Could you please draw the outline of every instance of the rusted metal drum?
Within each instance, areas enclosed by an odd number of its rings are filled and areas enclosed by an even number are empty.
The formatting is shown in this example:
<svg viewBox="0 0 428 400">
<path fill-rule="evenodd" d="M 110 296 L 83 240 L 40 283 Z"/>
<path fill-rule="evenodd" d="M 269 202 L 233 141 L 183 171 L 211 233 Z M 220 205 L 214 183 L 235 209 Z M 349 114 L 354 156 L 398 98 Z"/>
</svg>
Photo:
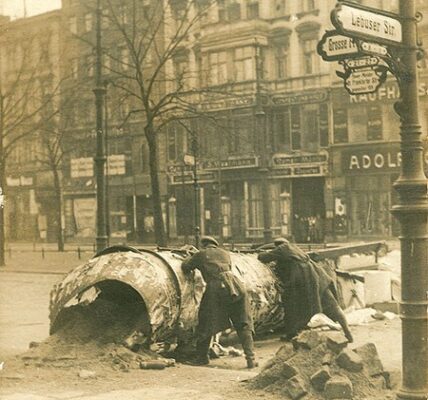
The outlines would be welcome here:
<svg viewBox="0 0 428 400">
<path fill-rule="evenodd" d="M 70 272 L 51 292 L 50 307 L 51 334 L 55 332 L 59 315 L 68 306 L 77 302 L 90 289 L 94 287 L 101 291 L 110 284 L 117 284 L 119 288 L 130 288 L 138 294 L 145 306 L 152 342 L 159 342 L 167 340 L 173 337 L 185 333 L 193 332 L 196 326 L 199 305 L 205 285 L 199 271 L 195 271 L 192 278 L 186 277 L 181 270 L 181 264 L 184 258 L 183 252 L 169 250 L 152 251 L 146 249 L 140 250 L 115 252 L 98 256 Z M 264 333 L 281 325 L 282 311 L 277 281 L 269 266 L 258 261 L 256 254 L 244 254 L 231 252 L 232 270 L 245 284 L 250 294 L 256 333 Z M 121 292 L 116 292 L 119 299 Z"/>
</svg>

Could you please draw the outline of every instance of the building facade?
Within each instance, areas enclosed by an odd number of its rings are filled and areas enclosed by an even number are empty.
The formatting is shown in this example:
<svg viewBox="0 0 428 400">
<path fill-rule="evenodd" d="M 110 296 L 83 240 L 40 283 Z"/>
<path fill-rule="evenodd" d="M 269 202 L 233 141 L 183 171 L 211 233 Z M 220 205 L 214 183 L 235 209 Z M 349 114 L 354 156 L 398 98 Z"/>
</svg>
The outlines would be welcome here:
<svg viewBox="0 0 428 400">
<path fill-rule="evenodd" d="M 158 137 L 158 160 L 163 218 L 171 241 L 188 242 L 199 225 L 202 234 L 217 235 L 230 242 L 260 242 L 268 229 L 273 236 L 288 236 L 299 242 L 320 242 L 336 239 L 396 236 L 398 228 L 389 211 L 395 199 L 392 184 L 400 172 L 399 120 L 393 110 L 393 104 L 399 97 L 399 89 L 392 75 L 377 93 L 350 97 L 335 74 L 340 65 L 322 61 L 315 48 L 325 30 L 331 30 L 330 13 L 336 2 L 332 0 L 285 1 L 281 0 L 218 0 L 192 27 L 165 64 L 165 85 L 160 87 L 158 96 L 173 92 L 181 85 L 180 97 L 193 107 L 191 113 L 179 113 L 160 130 Z M 94 82 L 95 4 L 75 0 L 64 0 L 59 14 L 62 28 L 60 38 L 62 93 L 61 127 L 64 133 L 63 194 L 65 233 L 69 240 L 95 238 L 96 192 L 93 158 L 96 148 Z M 109 235 L 121 241 L 154 242 L 154 221 L 149 169 L 149 149 L 144 133 L 145 120 L 138 111 L 141 107 L 117 82 L 117 75 L 131 73 L 129 50 L 111 24 L 112 14 L 103 8 L 102 29 L 103 53 L 103 78 L 106 88 L 105 115 Z M 425 134 L 428 122 L 428 73 L 425 60 L 420 61 L 421 121 Z M 397 13 L 398 1 L 366 0 L 359 3 Z M 174 2 L 173 8 L 164 10 L 176 21 L 180 21 L 180 2 Z M 159 46 L 165 43 L 176 25 L 171 24 L 161 32 Z M 116 15 L 125 26 L 131 20 L 124 7 Z M 427 21 L 419 23 L 419 36 L 426 41 L 428 32 Z M 422 12 L 427 11 L 423 0 L 418 5 Z M 144 1 L 140 7 L 148 7 L 152 2 Z"/>
</svg>

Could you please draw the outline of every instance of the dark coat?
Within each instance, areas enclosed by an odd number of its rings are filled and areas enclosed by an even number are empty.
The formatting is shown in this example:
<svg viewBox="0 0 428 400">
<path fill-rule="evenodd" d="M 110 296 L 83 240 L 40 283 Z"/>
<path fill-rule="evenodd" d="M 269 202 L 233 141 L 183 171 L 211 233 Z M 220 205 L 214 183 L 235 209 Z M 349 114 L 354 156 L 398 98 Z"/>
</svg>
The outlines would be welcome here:
<svg viewBox="0 0 428 400">
<path fill-rule="evenodd" d="M 214 245 L 210 245 L 183 261 L 182 267 L 184 272 L 188 273 L 196 268 L 200 270 L 203 277 L 207 285 L 201 301 L 198 317 L 199 318 L 197 330 L 197 334 L 202 337 L 212 336 L 219 332 L 231 327 L 232 320 L 234 328 L 238 330 L 248 325 L 253 331 L 253 325 L 249 300 L 244 284 L 231 271 L 232 266 L 230 256 L 228 252 Z"/>
<path fill-rule="evenodd" d="M 259 254 L 258 259 L 264 263 L 275 262 L 275 271 L 281 282 L 284 288 L 283 298 L 283 302 L 285 310 L 285 321 L 287 332 L 294 333 L 301 329 L 309 322 L 313 315 L 323 312 L 322 303 L 322 298 L 326 290 L 331 290 L 335 296 L 336 293 L 333 279 L 304 252 L 294 244 L 285 243 L 270 251 L 264 252 Z"/>
</svg>

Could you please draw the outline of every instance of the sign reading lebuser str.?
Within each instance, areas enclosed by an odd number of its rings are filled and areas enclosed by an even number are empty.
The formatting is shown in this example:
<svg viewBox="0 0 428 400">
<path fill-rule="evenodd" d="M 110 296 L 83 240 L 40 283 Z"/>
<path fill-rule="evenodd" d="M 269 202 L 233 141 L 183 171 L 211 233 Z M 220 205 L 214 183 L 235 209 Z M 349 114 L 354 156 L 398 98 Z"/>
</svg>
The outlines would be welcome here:
<svg viewBox="0 0 428 400">
<path fill-rule="evenodd" d="M 397 44 L 402 42 L 402 25 L 398 18 L 393 14 L 352 3 L 342 2 L 337 4 L 335 9 L 332 12 L 332 23 L 337 28 L 340 33 L 357 38 L 372 40 L 374 42 L 384 44 Z"/>
</svg>

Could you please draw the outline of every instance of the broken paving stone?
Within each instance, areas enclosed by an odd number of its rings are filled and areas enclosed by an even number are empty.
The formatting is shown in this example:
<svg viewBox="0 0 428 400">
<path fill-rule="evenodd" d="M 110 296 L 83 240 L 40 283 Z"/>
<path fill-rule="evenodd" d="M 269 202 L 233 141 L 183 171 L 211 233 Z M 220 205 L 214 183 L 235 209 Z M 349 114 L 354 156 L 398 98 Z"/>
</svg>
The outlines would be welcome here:
<svg viewBox="0 0 428 400">
<path fill-rule="evenodd" d="M 95 371 L 87 370 L 81 370 L 78 372 L 78 376 L 83 379 L 87 379 L 94 378 L 96 377 L 96 373 Z"/>
<path fill-rule="evenodd" d="M 340 376 L 334 376 L 326 383 L 324 393 L 325 398 L 329 400 L 340 399 L 342 400 L 347 399 L 353 399 L 353 387 L 352 383 L 349 378 Z"/>
<path fill-rule="evenodd" d="M 39 347 L 40 343 L 41 342 L 31 341 L 29 344 L 29 349 L 30 349 L 34 348 Z"/>
<path fill-rule="evenodd" d="M 383 366 L 378 354 L 375 344 L 371 343 L 368 343 L 353 350 L 362 358 L 362 360 L 365 368 L 370 376 L 374 376 L 382 374 L 384 370 Z"/>
<path fill-rule="evenodd" d="M 270 368 L 263 371 L 253 379 L 251 381 L 251 386 L 257 389 L 262 389 L 280 380 L 289 379 L 300 373 L 297 369 L 286 362 L 278 362 Z"/>
<path fill-rule="evenodd" d="M 338 354 L 339 353 L 345 348 L 347 347 L 348 341 L 344 335 L 340 332 L 331 332 L 324 335 L 327 337 L 327 347 L 332 351 Z"/>
<path fill-rule="evenodd" d="M 333 354 L 329 353 L 325 354 L 322 360 L 322 365 L 326 365 L 328 366 L 332 365 L 333 361 Z"/>
<path fill-rule="evenodd" d="M 279 348 L 274 357 L 267 361 L 263 367 L 262 366 L 262 371 L 264 371 L 281 362 L 282 361 L 287 361 L 295 355 L 295 351 L 293 346 L 291 343 L 287 343 L 285 344 Z"/>
<path fill-rule="evenodd" d="M 310 350 L 316 347 L 320 344 L 322 343 L 322 338 L 317 331 L 307 330 L 299 334 L 297 337 L 293 338 L 292 342 L 295 349 L 301 349 L 299 348 Z"/>
<path fill-rule="evenodd" d="M 303 378 L 299 376 L 296 375 L 286 381 L 285 386 L 285 391 L 292 400 L 297 400 L 301 398 L 307 394 L 307 392 L 305 382 Z"/>
<path fill-rule="evenodd" d="M 358 354 L 353 351 L 349 349 L 344 349 L 338 356 L 336 359 L 337 364 L 342 368 L 348 371 L 353 372 L 358 372 L 362 370 L 363 368 L 363 362 L 361 358 Z"/>
<path fill-rule="evenodd" d="M 323 391 L 325 387 L 326 382 L 331 378 L 330 370 L 328 366 L 325 366 L 319 370 L 314 374 L 310 377 L 310 381 L 313 387 L 318 391 Z"/>
</svg>

